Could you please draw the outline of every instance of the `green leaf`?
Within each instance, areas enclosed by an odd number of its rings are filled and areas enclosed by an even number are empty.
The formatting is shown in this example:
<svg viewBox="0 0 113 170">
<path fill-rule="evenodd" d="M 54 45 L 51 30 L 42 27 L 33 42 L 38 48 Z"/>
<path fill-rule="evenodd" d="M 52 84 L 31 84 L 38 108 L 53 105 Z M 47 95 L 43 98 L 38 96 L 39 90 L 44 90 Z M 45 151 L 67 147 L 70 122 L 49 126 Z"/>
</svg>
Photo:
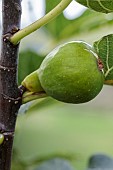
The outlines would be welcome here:
<svg viewBox="0 0 113 170">
<path fill-rule="evenodd" d="M 100 59 L 102 60 L 104 67 L 105 82 L 106 84 L 110 84 L 113 85 L 113 34 L 111 34 L 103 37 L 99 40 L 95 42 L 94 43 L 94 47 Z"/>
<path fill-rule="evenodd" d="M 19 56 L 19 60 L 18 71 L 18 84 L 20 85 L 23 79 L 29 74 L 39 68 L 39 67 L 41 63 L 44 58 L 44 57 L 39 55 L 36 53 L 32 51 L 28 51 L 30 50 L 22 52 L 21 52 Z"/>
<path fill-rule="evenodd" d="M 41 165 L 34 169 L 35 170 L 74 170 L 68 161 L 58 158 L 54 158 L 56 159 L 52 159 L 45 162 L 41 164 Z"/>
<path fill-rule="evenodd" d="M 35 110 L 38 112 L 40 112 L 40 110 L 42 110 L 46 108 L 50 107 L 50 106 L 55 104 L 55 101 L 49 97 L 45 98 L 42 98 L 29 102 L 25 104 L 22 104 L 19 110 L 18 114 L 26 114 L 27 112 L 27 115 L 30 111 L 30 109 Z"/>
<path fill-rule="evenodd" d="M 52 11 L 52 7 L 53 8 L 59 3 L 60 3 L 61 0 L 57 0 L 53 1 L 49 0 L 46 0 L 46 10 L 47 14 L 51 9 Z"/>
<path fill-rule="evenodd" d="M 113 12 L 113 0 L 76 0 L 76 1 L 85 6 L 98 12 L 106 13 L 110 13 Z"/>
<path fill-rule="evenodd" d="M 29 102 L 25 104 L 21 105 L 20 110 L 19 108 L 18 114 L 23 114 L 27 112 L 30 108 L 33 103 L 33 101 Z"/>
</svg>

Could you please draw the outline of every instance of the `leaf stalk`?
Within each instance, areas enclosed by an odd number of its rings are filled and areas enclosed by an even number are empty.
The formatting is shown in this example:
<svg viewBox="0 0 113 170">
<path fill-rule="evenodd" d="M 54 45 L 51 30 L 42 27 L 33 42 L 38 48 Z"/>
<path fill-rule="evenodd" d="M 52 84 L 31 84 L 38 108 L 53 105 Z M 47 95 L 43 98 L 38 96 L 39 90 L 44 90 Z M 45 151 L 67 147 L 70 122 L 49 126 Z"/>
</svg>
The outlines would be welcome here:
<svg viewBox="0 0 113 170">
<path fill-rule="evenodd" d="M 14 44 L 15 45 L 19 43 L 21 39 L 22 39 L 28 35 L 35 31 L 41 27 L 45 25 L 52 20 L 58 16 L 71 2 L 73 0 L 61 0 L 61 2 L 54 8 L 48 13 L 43 17 L 38 20 L 30 25 L 20 30 L 11 37 L 10 36 L 10 40 L 9 38 L 10 42 Z"/>
</svg>

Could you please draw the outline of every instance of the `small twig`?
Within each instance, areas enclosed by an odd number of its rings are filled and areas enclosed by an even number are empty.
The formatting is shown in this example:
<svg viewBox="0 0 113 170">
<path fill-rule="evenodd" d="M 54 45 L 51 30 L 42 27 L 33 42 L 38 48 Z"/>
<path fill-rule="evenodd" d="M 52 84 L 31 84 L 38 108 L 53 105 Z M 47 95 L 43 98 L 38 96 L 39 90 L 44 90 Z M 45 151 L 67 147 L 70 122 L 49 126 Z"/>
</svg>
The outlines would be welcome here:
<svg viewBox="0 0 113 170">
<path fill-rule="evenodd" d="M 16 33 L 11 37 L 10 38 L 10 42 L 11 42 L 15 45 L 19 43 L 19 41 L 25 37 L 26 36 L 30 34 L 35 31 L 41 27 L 45 25 L 60 14 L 71 2 L 73 0 L 61 0 L 61 2 L 53 9 L 43 17 L 38 20 L 32 24 L 19 31 Z"/>
</svg>

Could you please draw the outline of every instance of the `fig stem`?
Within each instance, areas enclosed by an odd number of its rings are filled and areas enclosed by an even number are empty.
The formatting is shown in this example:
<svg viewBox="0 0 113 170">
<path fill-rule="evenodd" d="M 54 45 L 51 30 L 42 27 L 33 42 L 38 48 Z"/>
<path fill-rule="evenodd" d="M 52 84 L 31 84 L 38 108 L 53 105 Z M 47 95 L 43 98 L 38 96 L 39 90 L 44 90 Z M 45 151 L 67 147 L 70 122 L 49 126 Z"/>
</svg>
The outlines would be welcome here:
<svg viewBox="0 0 113 170">
<path fill-rule="evenodd" d="M 48 13 L 44 16 L 38 20 L 24 28 L 20 30 L 11 36 L 9 39 L 10 42 L 15 45 L 19 43 L 21 39 L 22 39 L 28 35 L 35 31 L 41 27 L 45 25 L 60 14 L 71 2 L 73 0 L 61 0 L 61 2 L 54 8 Z"/>
<path fill-rule="evenodd" d="M 38 99 L 47 97 L 47 94 L 44 92 L 45 91 L 36 93 L 27 91 L 24 93 L 23 92 L 22 100 L 22 104 L 24 104 L 30 101 Z"/>
</svg>

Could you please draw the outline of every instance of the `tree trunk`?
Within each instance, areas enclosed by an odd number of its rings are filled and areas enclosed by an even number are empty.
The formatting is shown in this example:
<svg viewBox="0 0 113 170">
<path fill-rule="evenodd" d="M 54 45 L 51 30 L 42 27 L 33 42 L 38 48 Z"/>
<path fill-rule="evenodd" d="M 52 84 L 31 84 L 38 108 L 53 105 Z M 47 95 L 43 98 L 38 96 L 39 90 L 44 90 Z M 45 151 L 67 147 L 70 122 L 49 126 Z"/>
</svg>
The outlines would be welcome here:
<svg viewBox="0 0 113 170">
<path fill-rule="evenodd" d="M 19 29 L 20 25 L 21 9 L 21 0 L 2 0 L 2 23 L 2 34 L 1 47 L 0 68 L 0 131 L 4 136 L 4 140 L 2 144 L 0 146 L 0 170 L 10 170 L 11 166 L 11 157 L 12 149 L 14 134 L 15 126 L 18 110 L 21 104 L 21 94 L 19 88 L 18 90 L 17 81 L 17 65 L 18 53 L 19 45 L 15 46 L 8 41 L 8 37 L 15 33 Z"/>
</svg>

